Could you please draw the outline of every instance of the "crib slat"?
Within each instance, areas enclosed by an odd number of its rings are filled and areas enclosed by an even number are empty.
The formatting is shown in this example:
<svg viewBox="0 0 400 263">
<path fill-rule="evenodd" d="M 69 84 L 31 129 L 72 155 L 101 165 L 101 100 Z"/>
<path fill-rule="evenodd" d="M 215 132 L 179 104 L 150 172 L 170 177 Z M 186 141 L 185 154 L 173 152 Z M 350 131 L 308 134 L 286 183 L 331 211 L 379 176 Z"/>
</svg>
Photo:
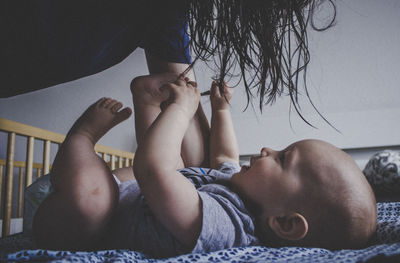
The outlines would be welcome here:
<svg viewBox="0 0 400 263">
<path fill-rule="evenodd" d="M 51 142 L 48 140 L 47 139 L 44 143 L 43 156 L 43 172 L 44 174 L 48 174 L 50 169 L 49 170 L 50 164 L 50 148 Z"/>
<path fill-rule="evenodd" d="M 43 169 L 39 168 L 37 170 L 37 178 L 40 178 L 42 175 L 42 170 Z"/>
<path fill-rule="evenodd" d="M 118 158 L 118 168 L 122 168 L 123 166 L 123 159 L 120 155 Z"/>
<path fill-rule="evenodd" d="M 111 165 L 110 169 L 113 170 L 115 169 L 115 155 L 113 154 L 112 153 L 111 158 L 110 162 L 111 160 Z"/>
<path fill-rule="evenodd" d="M 10 234 L 10 224 L 12 208 L 12 194 L 13 176 L 15 145 L 15 134 L 16 133 L 12 132 L 8 134 L 7 156 L 6 169 L 6 176 L 5 187 L 6 185 L 5 195 L 4 216 L 2 228 L 2 236 L 6 236 Z"/>
<path fill-rule="evenodd" d="M 34 144 L 34 137 L 30 136 L 31 137 L 28 137 L 27 147 L 26 164 L 26 174 L 25 187 L 27 187 L 32 184 L 33 168 L 33 162 Z"/>
<path fill-rule="evenodd" d="M 20 218 L 22 217 L 23 205 L 23 197 L 24 185 L 23 178 L 24 176 L 23 171 L 23 167 L 19 167 L 19 182 L 18 199 L 18 204 L 17 217 Z"/>
<path fill-rule="evenodd" d="M 107 154 L 103 152 L 102 154 L 101 152 L 102 158 L 106 163 L 107 161 Z"/>
<path fill-rule="evenodd" d="M 125 158 L 125 166 L 123 167 L 129 167 L 129 158 Z"/>
</svg>

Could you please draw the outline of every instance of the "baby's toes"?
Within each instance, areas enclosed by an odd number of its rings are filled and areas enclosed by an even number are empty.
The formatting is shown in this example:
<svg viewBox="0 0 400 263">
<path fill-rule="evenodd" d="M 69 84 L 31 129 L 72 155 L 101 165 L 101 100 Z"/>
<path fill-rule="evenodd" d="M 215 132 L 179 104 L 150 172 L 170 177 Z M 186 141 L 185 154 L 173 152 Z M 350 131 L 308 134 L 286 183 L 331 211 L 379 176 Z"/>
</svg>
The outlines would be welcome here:
<svg viewBox="0 0 400 263">
<path fill-rule="evenodd" d="M 100 106 L 104 104 L 104 102 L 109 98 L 103 97 L 98 100 L 98 101 L 93 104 L 93 105 Z"/>
<path fill-rule="evenodd" d="M 117 100 L 113 99 L 112 99 L 106 104 L 106 108 L 111 110 L 117 103 L 119 103 Z"/>
<path fill-rule="evenodd" d="M 121 104 L 123 103 L 118 102 L 114 103 L 116 104 L 110 105 L 111 112 L 115 114 L 116 113 L 121 109 L 123 105 Z"/>
<path fill-rule="evenodd" d="M 131 108 L 127 107 L 125 107 L 125 108 L 118 112 L 116 112 L 114 120 L 117 123 L 119 123 L 129 118 L 132 113 L 132 112 Z"/>
<path fill-rule="evenodd" d="M 112 103 L 113 99 L 109 98 L 105 98 L 102 100 L 101 101 L 99 105 L 101 108 L 108 108 L 111 103 Z"/>
</svg>

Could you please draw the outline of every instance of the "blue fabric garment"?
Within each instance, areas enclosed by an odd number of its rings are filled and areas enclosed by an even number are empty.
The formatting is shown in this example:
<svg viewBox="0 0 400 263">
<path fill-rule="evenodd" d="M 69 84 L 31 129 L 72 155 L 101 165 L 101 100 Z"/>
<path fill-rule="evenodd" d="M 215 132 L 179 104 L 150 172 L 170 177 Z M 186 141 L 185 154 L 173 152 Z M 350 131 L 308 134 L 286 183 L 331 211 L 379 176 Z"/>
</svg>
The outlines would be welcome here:
<svg viewBox="0 0 400 263">
<path fill-rule="evenodd" d="M 138 47 L 142 47 L 160 59 L 172 62 L 185 63 L 190 63 L 190 58 L 188 44 L 188 37 L 185 31 L 185 12 L 168 5 L 159 0 L 126 0 L 104 1 L 93 0 L 83 1 L 62 1 L 40 0 L 38 1 L 6 1 L 0 10 L 0 29 L 2 33 L 0 60 L 2 67 L 0 74 L 1 85 L 0 92 L 0 97 L 6 97 L 44 88 L 100 72 L 120 62 Z"/>
<path fill-rule="evenodd" d="M 195 246 L 191 251 L 195 253 L 204 253 L 232 247 L 259 245 L 258 240 L 255 236 L 255 230 L 253 219 L 249 214 L 239 196 L 228 187 L 231 175 L 239 170 L 239 166 L 231 163 L 225 163 L 217 170 L 206 168 L 186 168 L 179 171 L 194 184 L 202 201 L 202 230 Z M 145 198 L 141 195 L 140 190 L 136 181 L 129 181 L 120 184 L 120 199 L 115 218 L 112 224 L 112 233 L 108 240 L 107 247 L 132 249 L 154 257 L 170 257 L 189 252 L 189 248 L 183 247 L 156 218 L 146 203 Z"/>
</svg>

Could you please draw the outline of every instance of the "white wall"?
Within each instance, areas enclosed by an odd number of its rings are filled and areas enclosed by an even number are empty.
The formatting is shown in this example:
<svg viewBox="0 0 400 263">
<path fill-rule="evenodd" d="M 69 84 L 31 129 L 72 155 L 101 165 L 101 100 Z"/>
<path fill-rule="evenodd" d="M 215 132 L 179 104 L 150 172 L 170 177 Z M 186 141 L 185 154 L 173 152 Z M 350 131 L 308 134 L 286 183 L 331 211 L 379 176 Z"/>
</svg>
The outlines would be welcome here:
<svg viewBox="0 0 400 263">
<path fill-rule="evenodd" d="M 400 73 L 398 75 L 400 56 L 400 0 L 347 0 L 336 1 L 338 14 L 336 26 L 324 33 L 310 32 L 310 45 L 312 62 L 309 69 L 309 87 L 312 99 L 321 112 L 341 133 L 337 132 L 326 124 L 309 106 L 304 98 L 303 109 L 304 114 L 318 129 L 310 128 L 301 121 L 293 111 L 289 116 L 288 98 L 283 98 L 271 107 L 265 107 L 262 116 L 257 109 L 257 101 L 255 101 L 255 110 L 249 108 L 246 112 L 242 112 L 246 103 L 243 90 L 238 86 L 232 104 L 232 111 L 241 151 L 243 155 L 257 153 L 263 145 L 279 149 L 294 141 L 304 138 L 318 138 L 326 140 L 342 148 L 359 148 L 392 145 L 400 145 L 400 117 L 399 94 Z M 143 50 L 137 50 L 123 62 L 116 66 L 98 74 L 43 90 L 6 99 L 0 99 L 0 117 L 14 120 L 65 134 L 73 122 L 87 106 L 102 96 L 108 96 L 120 100 L 126 105 L 132 106 L 129 84 L 133 77 L 147 73 Z M 114 129 L 103 138 L 100 143 L 133 152 L 136 148 L 133 117 Z M 202 90 L 208 89 L 213 73 L 202 64 L 198 64 L 195 69 L 197 79 Z M 203 98 L 204 106 L 209 116 L 209 103 L 207 98 Z"/>
<path fill-rule="evenodd" d="M 318 129 L 311 128 L 301 121 L 294 111 L 289 115 L 289 109 L 288 98 L 281 99 L 273 107 L 267 107 L 261 115 L 257 109 L 253 113 L 250 108 L 244 115 L 240 110 L 245 106 L 244 93 L 238 89 L 233 102 L 233 116 L 236 126 L 242 155 L 258 152 L 262 145 L 278 149 L 283 148 L 290 142 L 305 138 L 318 138 L 326 140 L 342 148 L 359 148 L 400 144 L 400 74 L 398 74 L 400 57 L 400 1 L 396 0 L 379 1 L 375 0 L 351 0 L 347 1 L 337 1 L 337 25 L 322 33 L 311 31 L 310 38 L 311 64 L 309 68 L 308 83 L 312 99 L 320 111 L 341 133 L 337 132 L 326 124 L 311 108 L 304 95 L 302 100 L 303 110 L 306 116 Z M 203 80 L 203 76 L 198 75 L 198 79 Z"/>
</svg>

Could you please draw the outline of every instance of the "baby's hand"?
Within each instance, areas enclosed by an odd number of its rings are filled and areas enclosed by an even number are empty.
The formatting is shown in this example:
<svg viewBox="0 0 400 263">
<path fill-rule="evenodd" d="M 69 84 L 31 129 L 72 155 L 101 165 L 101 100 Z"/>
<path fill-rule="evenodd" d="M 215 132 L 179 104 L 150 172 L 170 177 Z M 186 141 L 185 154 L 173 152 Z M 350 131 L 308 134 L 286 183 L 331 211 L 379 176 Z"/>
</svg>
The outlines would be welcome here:
<svg viewBox="0 0 400 263">
<path fill-rule="evenodd" d="M 218 85 L 217 81 L 213 81 L 212 83 L 210 95 L 211 105 L 213 110 L 219 110 L 228 109 L 229 107 L 229 102 L 232 97 L 234 90 L 234 89 L 228 86 L 227 86 L 225 82 L 223 84 L 223 94 L 221 94 Z"/>
<path fill-rule="evenodd" d="M 160 88 L 169 92 L 169 97 L 163 104 L 163 108 L 165 108 L 172 104 L 179 106 L 183 111 L 187 113 L 189 118 L 193 117 L 193 116 L 197 110 L 200 99 L 200 93 L 197 89 L 197 85 L 195 81 L 191 81 L 187 78 L 183 79 L 179 79 L 173 83 L 169 83 Z"/>
</svg>

